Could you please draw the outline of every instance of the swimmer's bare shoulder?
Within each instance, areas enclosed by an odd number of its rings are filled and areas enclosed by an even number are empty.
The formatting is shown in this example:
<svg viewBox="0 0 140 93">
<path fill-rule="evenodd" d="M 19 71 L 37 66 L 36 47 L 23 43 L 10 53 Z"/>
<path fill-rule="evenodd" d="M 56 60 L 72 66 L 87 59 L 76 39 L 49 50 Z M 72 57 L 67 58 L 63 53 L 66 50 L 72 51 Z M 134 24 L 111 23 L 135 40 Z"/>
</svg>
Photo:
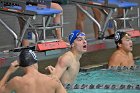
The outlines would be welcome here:
<svg viewBox="0 0 140 93">
<path fill-rule="evenodd" d="M 69 52 L 71 51 L 67 52 L 63 55 L 59 57 L 58 62 L 61 66 L 62 65 L 69 66 L 70 62 L 74 59 L 71 57 L 73 57 L 71 52 Z"/>
<path fill-rule="evenodd" d="M 52 88 L 52 90 L 55 89 L 55 93 L 66 93 L 66 91 L 59 79 L 56 75 L 51 75 L 53 74 L 49 75 L 46 75 L 42 74 L 42 78 L 43 77 L 45 78 L 41 80 L 44 80 L 44 83 L 46 80 L 47 84 L 46 82 L 48 88 L 49 86 L 50 88 L 48 89 Z M 48 81 L 49 81 L 49 82 L 48 83 Z"/>
<path fill-rule="evenodd" d="M 59 79 L 56 75 L 50 74 L 52 75 L 48 75 L 49 80 L 52 81 L 51 84 L 53 82 L 57 84 L 53 84 L 57 86 L 62 83 L 60 81 Z"/>
<path fill-rule="evenodd" d="M 59 77 L 53 76 L 51 76 L 52 79 L 56 87 L 56 93 L 67 93 L 65 88 L 64 88 L 62 84 L 58 78 Z M 51 81 L 51 83 L 52 83 L 52 82 Z"/>
<path fill-rule="evenodd" d="M 119 51 L 115 51 L 111 56 L 109 60 L 109 66 L 119 66 L 120 65 L 122 60 L 122 56 L 120 55 Z"/>
<path fill-rule="evenodd" d="M 9 93 L 14 90 L 17 90 L 19 87 L 19 83 L 20 85 L 23 81 L 22 82 L 22 77 L 16 76 L 8 82 L 5 86 L 5 92 L 3 93 Z"/>
</svg>

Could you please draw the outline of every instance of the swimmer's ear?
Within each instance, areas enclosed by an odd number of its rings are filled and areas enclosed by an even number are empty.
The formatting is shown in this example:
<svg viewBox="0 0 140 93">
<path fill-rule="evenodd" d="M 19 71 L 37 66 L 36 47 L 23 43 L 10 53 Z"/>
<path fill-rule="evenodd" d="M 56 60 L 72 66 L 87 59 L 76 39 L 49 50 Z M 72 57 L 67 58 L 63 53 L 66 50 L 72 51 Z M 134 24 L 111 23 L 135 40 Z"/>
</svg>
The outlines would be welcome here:
<svg viewBox="0 0 140 93">
<path fill-rule="evenodd" d="M 74 47 L 74 43 L 73 44 L 72 42 L 71 47 Z"/>
<path fill-rule="evenodd" d="M 117 44 L 120 48 L 122 44 L 120 43 Z"/>
</svg>

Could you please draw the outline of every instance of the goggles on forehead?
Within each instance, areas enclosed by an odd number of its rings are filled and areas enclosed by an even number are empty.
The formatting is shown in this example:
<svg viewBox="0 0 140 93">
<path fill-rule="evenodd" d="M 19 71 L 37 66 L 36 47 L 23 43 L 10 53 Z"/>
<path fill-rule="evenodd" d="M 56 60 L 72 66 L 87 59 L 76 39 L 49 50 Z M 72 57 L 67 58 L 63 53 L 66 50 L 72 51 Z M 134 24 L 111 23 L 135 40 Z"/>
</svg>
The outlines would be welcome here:
<svg viewBox="0 0 140 93">
<path fill-rule="evenodd" d="M 81 32 L 79 33 L 78 33 L 77 37 L 80 37 L 85 36 L 85 33 Z"/>
</svg>

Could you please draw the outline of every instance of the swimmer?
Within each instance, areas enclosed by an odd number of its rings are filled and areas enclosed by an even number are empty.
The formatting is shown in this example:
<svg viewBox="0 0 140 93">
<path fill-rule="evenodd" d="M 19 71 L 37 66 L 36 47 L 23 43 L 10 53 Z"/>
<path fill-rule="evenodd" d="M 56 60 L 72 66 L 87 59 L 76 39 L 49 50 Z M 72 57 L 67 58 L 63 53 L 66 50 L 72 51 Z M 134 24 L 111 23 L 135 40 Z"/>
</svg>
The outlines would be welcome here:
<svg viewBox="0 0 140 93">
<path fill-rule="evenodd" d="M 80 62 L 79 61 L 82 56 L 82 54 L 86 52 L 87 50 L 87 43 L 85 35 L 85 33 L 84 33 L 79 30 L 74 30 L 69 36 L 69 40 L 71 48 L 70 51 L 66 52 L 66 53 L 59 57 L 58 61 L 55 67 L 55 73 L 63 84 L 72 84 L 76 78 L 77 75 L 79 71 L 80 66 Z"/>
<path fill-rule="evenodd" d="M 25 50 L 22 50 L 19 56 L 19 62 L 15 61 L 16 62 L 12 63 L 10 67 L 6 73 L 3 79 L 1 80 L 0 85 L 0 93 L 66 93 L 66 91 L 62 85 L 59 79 L 54 75 L 48 75 L 42 74 L 39 72 L 38 71 L 38 66 L 36 54 L 31 50 L 27 49 L 23 49 Z M 9 77 L 18 67 L 22 67 L 23 69 L 25 74 L 22 76 L 17 76 L 12 79 L 6 84 L 7 81 Z M 17 64 L 19 65 L 17 68 Z"/>
<path fill-rule="evenodd" d="M 133 44 L 131 38 L 131 37 L 128 33 L 124 32 L 117 31 L 115 34 L 114 38 L 117 48 L 116 50 L 112 55 L 109 60 L 108 66 L 110 67 L 111 66 L 125 66 L 129 67 L 134 66 L 133 54 L 131 52 L 133 49 Z"/>
</svg>

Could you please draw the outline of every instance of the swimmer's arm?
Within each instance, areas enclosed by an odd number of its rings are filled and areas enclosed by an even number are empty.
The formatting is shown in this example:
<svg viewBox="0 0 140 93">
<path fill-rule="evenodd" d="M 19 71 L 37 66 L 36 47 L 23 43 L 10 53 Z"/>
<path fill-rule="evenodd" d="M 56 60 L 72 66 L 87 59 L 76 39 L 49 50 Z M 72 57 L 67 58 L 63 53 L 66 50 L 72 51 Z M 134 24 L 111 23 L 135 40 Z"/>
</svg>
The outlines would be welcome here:
<svg viewBox="0 0 140 93">
<path fill-rule="evenodd" d="M 18 68 L 18 64 L 17 61 L 15 61 L 11 63 L 11 65 L 4 76 L 0 82 L 0 90 L 3 86 L 4 88 L 4 86 L 8 80 L 11 74 L 15 72 Z"/>
<path fill-rule="evenodd" d="M 9 78 L 11 74 L 8 70 L 0 82 L 0 90 L 4 87 Z"/>
<path fill-rule="evenodd" d="M 55 67 L 57 77 L 60 79 L 63 73 L 66 71 L 67 67 L 69 67 L 69 62 L 72 60 L 68 57 L 66 56 L 62 56 L 64 57 L 59 58 L 57 63 Z"/>
<path fill-rule="evenodd" d="M 132 64 L 134 67 L 135 65 L 134 57 L 132 53 L 130 53 L 130 55 L 132 59 L 133 63 L 132 61 Z"/>
</svg>

